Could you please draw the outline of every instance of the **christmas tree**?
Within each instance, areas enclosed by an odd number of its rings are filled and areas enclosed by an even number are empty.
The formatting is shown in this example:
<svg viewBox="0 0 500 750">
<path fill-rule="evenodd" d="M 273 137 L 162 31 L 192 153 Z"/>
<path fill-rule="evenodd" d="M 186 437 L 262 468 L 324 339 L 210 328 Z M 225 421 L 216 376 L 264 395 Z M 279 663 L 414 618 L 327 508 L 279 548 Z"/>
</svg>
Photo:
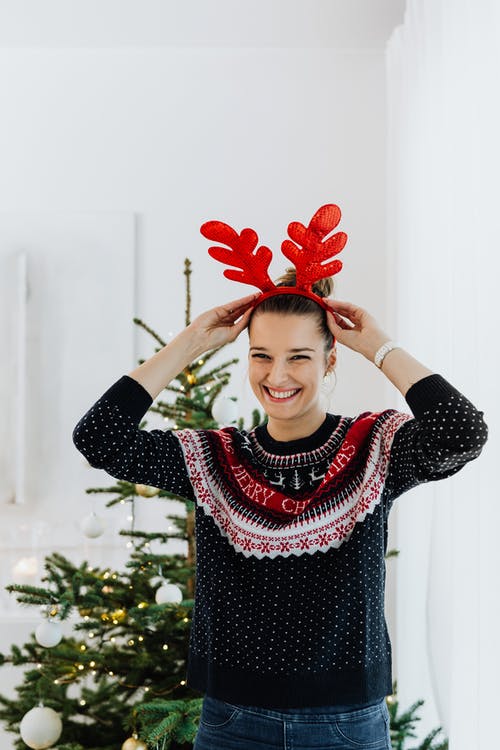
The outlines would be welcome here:
<svg viewBox="0 0 500 750">
<path fill-rule="evenodd" d="M 43 618 L 29 642 L 20 647 L 13 645 L 9 655 L 0 655 L 1 662 L 25 667 L 24 678 L 13 700 L 0 695 L 0 718 L 9 730 L 17 734 L 16 747 L 40 749 L 57 746 L 57 750 L 191 750 L 197 730 L 203 698 L 185 685 L 191 614 L 195 595 L 195 565 L 194 504 L 189 500 L 157 488 L 117 481 L 113 486 L 87 489 L 87 493 L 109 495 L 107 506 L 130 503 L 132 526 L 121 532 L 131 550 L 125 571 L 92 567 L 85 561 L 78 565 L 56 552 L 46 558 L 43 586 L 13 585 L 8 587 L 20 603 L 41 608 Z M 218 398 L 230 379 L 228 368 L 238 360 L 232 359 L 205 371 L 207 365 L 219 350 L 214 350 L 186 367 L 166 389 L 165 400 L 157 400 L 149 411 L 162 415 L 170 428 L 211 428 L 237 421 L 235 400 Z M 135 503 L 142 498 L 176 500 L 185 512 L 167 515 L 172 524 L 164 531 L 145 532 L 135 529 Z M 407 750 L 406 739 L 413 737 L 420 701 L 399 715 L 395 683 L 393 695 L 387 698 L 391 719 L 391 737 L 394 750 Z M 84 534 L 97 538 L 103 529 L 99 517 L 93 513 L 84 523 Z M 187 555 L 166 553 L 162 549 L 170 539 L 183 539 L 187 544 Z M 440 730 L 434 730 L 416 750 L 446 750 L 447 742 L 433 743 Z M 186 259 L 184 271 L 186 282 L 186 326 L 190 321 L 191 298 L 190 291 L 191 263 Z M 133 321 L 156 340 L 156 352 L 167 344 L 138 318 Z M 61 623 L 71 623 L 71 635 L 63 637 Z M 252 414 L 253 426 L 262 420 L 257 410 Z M 162 553 L 153 553 L 152 545 L 160 546 Z"/>
<path fill-rule="evenodd" d="M 390 717 L 390 724 L 391 744 L 393 750 L 448 750 L 449 745 L 447 739 L 439 739 L 438 735 L 443 731 L 441 727 L 432 730 L 419 745 L 411 748 L 407 745 L 407 740 L 416 737 L 414 730 L 418 721 L 420 721 L 420 717 L 418 717 L 418 709 L 425 703 L 421 699 L 412 704 L 409 709 L 399 712 L 399 702 L 397 698 L 397 680 L 393 684 L 393 694 L 386 699 Z"/>
<path fill-rule="evenodd" d="M 22 647 L 13 646 L 9 655 L 0 655 L 0 662 L 26 666 L 23 684 L 17 688 L 17 699 L 0 698 L 0 718 L 12 732 L 21 733 L 16 747 L 47 748 L 58 742 L 57 750 L 141 750 L 146 747 L 177 750 L 192 747 L 203 700 L 185 685 L 191 613 L 195 594 L 195 563 L 194 504 L 189 500 L 156 488 L 119 481 L 109 487 L 87 489 L 88 493 L 109 495 L 108 506 L 130 503 L 132 527 L 119 533 L 129 538 L 130 555 L 125 572 L 90 567 L 87 561 L 77 565 L 56 552 L 45 559 L 44 586 L 12 585 L 8 587 L 21 604 L 41 607 L 43 619 L 30 641 Z M 171 428 L 216 428 L 219 422 L 236 422 L 236 404 L 233 399 L 217 398 L 230 379 L 228 368 L 239 360 L 233 359 L 207 369 L 207 365 L 218 352 L 217 348 L 189 365 L 167 386 L 164 400 L 157 400 L 149 411 L 160 414 Z M 146 532 L 135 529 L 135 504 L 138 499 L 153 497 L 177 501 L 185 511 L 167 518 L 172 525 L 165 531 Z M 183 539 L 187 544 L 187 555 L 152 552 L 152 544 L 164 548 L 169 539 Z M 103 529 L 99 516 L 93 514 L 84 521 L 84 534 L 97 538 Z M 191 322 L 190 263 L 187 259 L 184 268 L 186 283 L 186 326 Z M 133 321 L 154 337 L 158 351 L 167 344 L 138 318 Z M 61 622 L 69 619 L 72 625 L 72 636 L 62 638 Z M 254 425 L 261 420 L 257 410 L 252 415 Z"/>
</svg>

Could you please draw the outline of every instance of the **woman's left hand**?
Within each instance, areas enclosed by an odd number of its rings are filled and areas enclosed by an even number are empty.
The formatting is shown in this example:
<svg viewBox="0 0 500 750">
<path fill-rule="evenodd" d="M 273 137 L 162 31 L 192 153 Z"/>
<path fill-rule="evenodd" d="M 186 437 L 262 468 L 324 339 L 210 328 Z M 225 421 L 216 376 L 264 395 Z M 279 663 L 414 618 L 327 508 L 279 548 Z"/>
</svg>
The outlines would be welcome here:
<svg viewBox="0 0 500 750">
<path fill-rule="evenodd" d="M 327 322 L 330 330 L 335 337 L 337 341 L 351 349 L 362 354 L 372 361 L 380 346 L 391 338 L 381 328 L 375 318 L 362 308 L 347 301 L 341 301 L 329 298 L 325 300 L 332 311 L 327 313 Z"/>
</svg>

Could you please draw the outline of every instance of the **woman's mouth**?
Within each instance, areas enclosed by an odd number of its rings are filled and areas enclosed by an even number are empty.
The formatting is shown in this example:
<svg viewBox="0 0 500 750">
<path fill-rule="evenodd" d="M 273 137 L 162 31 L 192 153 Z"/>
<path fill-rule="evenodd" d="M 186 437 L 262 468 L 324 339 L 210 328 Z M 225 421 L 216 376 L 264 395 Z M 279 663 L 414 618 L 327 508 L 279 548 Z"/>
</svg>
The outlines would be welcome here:
<svg viewBox="0 0 500 750">
<path fill-rule="evenodd" d="M 266 393 L 271 400 L 275 402 L 282 402 L 291 400 L 300 392 L 300 388 L 284 390 L 276 390 L 271 388 L 267 386 L 263 386 Z"/>
</svg>

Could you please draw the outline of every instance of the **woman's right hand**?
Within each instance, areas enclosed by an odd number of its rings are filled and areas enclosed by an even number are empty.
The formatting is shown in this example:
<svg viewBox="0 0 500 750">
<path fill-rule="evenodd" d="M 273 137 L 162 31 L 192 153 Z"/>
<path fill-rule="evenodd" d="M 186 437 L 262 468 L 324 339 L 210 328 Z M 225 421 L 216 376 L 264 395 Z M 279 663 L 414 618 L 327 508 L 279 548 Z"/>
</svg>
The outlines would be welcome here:
<svg viewBox="0 0 500 750">
<path fill-rule="evenodd" d="M 253 308 L 253 302 L 262 292 L 257 292 L 207 311 L 198 316 L 186 329 L 199 343 L 199 348 L 205 352 L 234 341 L 247 325 Z"/>
</svg>

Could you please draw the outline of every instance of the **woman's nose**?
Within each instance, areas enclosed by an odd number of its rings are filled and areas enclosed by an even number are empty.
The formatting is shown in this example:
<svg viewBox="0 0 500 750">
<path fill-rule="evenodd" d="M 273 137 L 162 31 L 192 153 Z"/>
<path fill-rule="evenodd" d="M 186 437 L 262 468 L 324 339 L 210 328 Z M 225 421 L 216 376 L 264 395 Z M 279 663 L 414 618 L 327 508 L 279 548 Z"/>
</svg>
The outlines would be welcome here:
<svg viewBox="0 0 500 750">
<path fill-rule="evenodd" d="M 286 363 L 276 360 L 272 364 L 269 373 L 268 378 L 271 385 L 279 386 L 280 384 L 285 383 L 288 377 Z"/>
</svg>

